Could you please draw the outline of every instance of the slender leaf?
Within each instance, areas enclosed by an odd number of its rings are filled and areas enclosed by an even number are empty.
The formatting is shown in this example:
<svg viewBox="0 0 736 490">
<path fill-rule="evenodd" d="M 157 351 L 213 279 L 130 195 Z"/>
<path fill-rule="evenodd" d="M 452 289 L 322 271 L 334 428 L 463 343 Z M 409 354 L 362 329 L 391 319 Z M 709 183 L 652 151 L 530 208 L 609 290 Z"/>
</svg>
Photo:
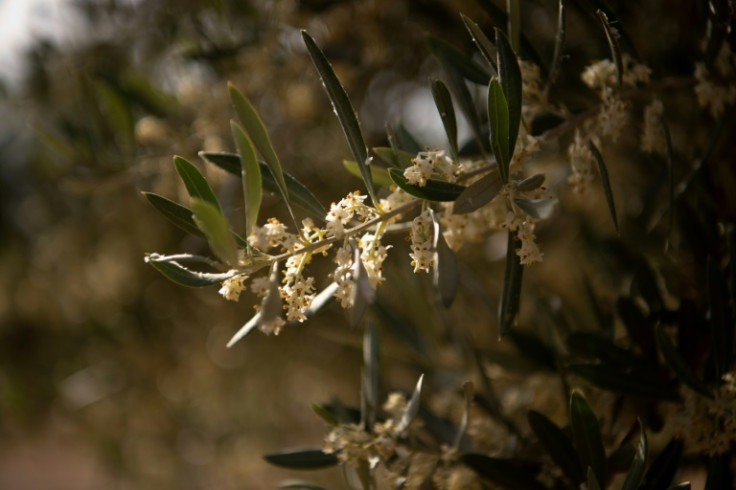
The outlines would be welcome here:
<svg viewBox="0 0 736 490">
<path fill-rule="evenodd" d="M 198 198 L 192 198 L 191 203 L 194 214 L 194 222 L 203 232 L 213 253 L 221 260 L 232 267 L 238 264 L 238 250 L 234 239 L 230 231 L 226 220 L 220 209 L 209 202 Z"/>
<path fill-rule="evenodd" d="M 491 148 L 496 159 L 502 183 L 505 184 L 509 182 L 509 167 L 511 154 L 509 151 L 509 133 L 510 129 L 509 116 L 509 108 L 499 80 L 494 76 L 489 84 L 488 93 L 488 115 L 490 130 L 490 140 Z"/>
<path fill-rule="evenodd" d="M 426 38 L 430 52 L 446 66 L 454 68 L 463 78 L 480 85 L 484 86 L 488 84 L 490 76 L 488 72 L 482 67 L 448 43 L 440 39 L 430 35 Z"/>
<path fill-rule="evenodd" d="M 388 173 L 388 169 L 374 165 L 370 165 L 370 171 L 372 183 L 376 187 L 390 187 L 393 183 Z M 359 167 L 356 162 L 348 160 L 343 160 L 343 165 L 349 173 L 359 178 L 363 178 Z"/>
<path fill-rule="evenodd" d="M 197 227 L 192 218 L 193 214 L 191 210 L 175 202 L 154 193 L 148 192 L 141 192 L 154 207 L 166 217 L 172 223 L 187 233 L 204 238 L 202 231 Z"/>
<path fill-rule="evenodd" d="M 417 154 L 391 147 L 373 147 L 372 149 L 376 156 L 390 166 L 403 169 L 412 165 L 412 160 Z"/>
<path fill-rule="evenodd" d="M 637 490 L 643 477 L 647 460 L 647 439 L 645 429 L 640 420 L 638 421 L 640 432 L 640 438 L 637 446 L 635 455 L 628 473 L 622 487 L 622 490 Z"/>
<path fill-rule="evenodd" d="M 145 258 L 145 261 L 170 280 L 184 286 L 191 287 L 204 287 L 218 284 L 227 279 L 233 277 L 236 273 L 231 272 L 223 273 L 209 273 L 193 271 L 184 267 L 175 261 L 161 260 L 157 260 L 154 253 Z"/>
<path fill-rule="evenodd" d="M 691 488 L 691 483 L 689 482 L 682 482 L 684 483 L 677 484 L 672 486 L 667 489 L 669 490 L 690 490 Z"/>
<path fill-rule="evenodd" d="M 619 230 L 613 194 L 607 170 L 602 156 L 600 152 L 593 142 L 589 139 L 588 146 L 596 160 L 601 179 L 610 213 L 617 233 Z"/>
<path fill-rule="evenodd" d="M 599 484 L 594 472 L 592 468 L 588 465 L 587 472 L 587 490 L 601 490 L 600 484 Z"/>
<path fill-rule="evenodd" d="M 658 490 L 664 488 L 668 488 L 678 469 L 683 448 L 682 440 L 672 439 L 661 452 L 652 462 L 648 470 L 640 487 L 640 490 Z"/>
<path fill-rule="evenodd" d="M 558 200 L 554 198 L 530 199 L 518 198 L 513 202 L 527 214 L 538 219 L 546 219 L 550 217 L 554 211 Z"/>
<path fill-rule="evenodd" d="M 618 30 L 612 27 L 607 15 L 600 8 L 596 13 L 601 23 L 608 43 L 612 58 L 616 66 L 617 82 L 620 87 L 622 84 L 624 67 L 623 66 L 621 50 L 619 43 L 619 35 Z"/>
<path fill-rule="evenodd" d="M 600 388 L 612 391 L 646 398 L 673 401 L 678 399 L 678 393 L 672 388 L 663 384 L 661 380 L 650 379 L 637 374 L 631 374 L 624 372 L 619 368 L 601 364 L 571 364 L 568 368 L 570 372 L 582 377 Z"/>
<path fill-rule="evenodd" d="M 473 397 L 473 383 L 470 381 L 466 381 L 463 385 L 464 402 L 465 401 L 463 416 L 455 438 L 451 447 L 456 451 L 460 449 L 463 438 L 468 426 L 470 408 Z"/>
<path fill-rule="evenodd" d="M 661 117 L 661 122 L 666 144 L 667 170 L 668 190 L 668 220 L 665 244 L 665 253 L 669 249 L 669 245 L 671 241 L 671 236 L 673 227 L 674 215 L 675 188 L 674 179 L 674 155 L 669 128 L 665 118 Z"/>
<path fill-rule="evenodd" d="M 446 242 L 441 230 L 439 221 L 435 213 L 430 208 L 430 212 L 433 220 L 433 246 L 435 257 L 435 265 L 433 278 L 435 287 L 438 292 L 443 305 L 448 308 L 452 303 L 457 292 L 459 281 L 459 275 L 457 265 L 457 261 L 454 254 Z"/>
<path fill-rule="evenodd" d="M 233 121 L 231 121 L 231 127 L 232 133 L 240 154 L 242 183 L 244 196 L 246 220 L 245 221 L 245 236 L 249 236 L 257 221 L 261 203 L 262 193 L 262 180 L 260 168 L 254 150 L 250 141 L 243 128 Z"/>
<path fill-rule="evenodd" d="M 733 350 L 734 324 L 729 314 L 730 310 L 727 299 L 729 296 L 727 283 L 715 259 L 709 256 L 707 262 L 707 294 L 710 330 L 712 341 L 712 354 L 715 367 L 715 375 L 718 380 L 729 370 L 733 360 Z"/>
<path fill-rule="evenodd" d="M 396 140 L 399 146 L 399 148 L 408 152 L 411 154 L 416 155 L 418 152 L 423 151 L 423 147 L 418 143 L 416 137 L 406 128 L 404 124 L 399 124 L 396 133 Z"/>
<path fill-rule="evenodd" d="M 455 201 L 452 208 L 453 214 L 465 214 L 476 210 L 488 203 L 496 196 L 503 186 L 498 172 L 493 171 L 485 175 L 465 188 Z"/>
<path fill-rule="evenodd" d="M 459 159 L 457 133 L 457 123 L 451 96 L 448 87 L 440 80 L 433 80 L 431 86 L 432 94 L 443 124 L 448 140 L 453 159 L 457 161 Z"/>
<path fill-rule="evenodd" d="M 538 412 L 531 410 L 527 416 L 531 428 L 537 438 L 545 450 L 555 463 L 574 484 L 579 485 L 585 481 L 585 478 L 581 464 L 576 452 L 575 448 L 570 440 L 561 429 L 545 416 Z"/>
<path fill-rule="evenodd" d="M 535 174 L 523 180 L 517 184 L 517 191 L 525 192 L 529 192 L 537 189 L 542 186 L 546 178 L 545 174 Z"/>
<path fill-rule="evenodd" d="M 503 32 L 498 29 L 495 30 L 497 52 L 498 76 L 503 93 L 506 101 L 508 112 L 508 152 L 509 158 L 513 155 L 521 121 L 522 97 L 522 81 L 520 68 L 518 62 L 517 56 Z"/>
<path fill-rule="evenodd" d="M 521 243 L 516 237 L 515 233 L 509 232 L 508 236 L 506 262 L 504 281 L 501 299 L 499 306 L 499 338 L 501 338 L 512 326 L 519 312 L 523 269 L 519 257 L 516 253 L 517 248 L 521 248 Z"/>
<path fill-rule="evenodd" d="M 546 490 L 546 487 L 537 481 L 530 473 L 527 469 L 519 467 L 515 462 L 510 460 L 490 457 L 480 454 L 469 453 L 461 455 L 460 460 L 466 465 L 471 468 L 482 477 L 499 487 L 511 490 Z"/>
<path fill-rule="evenodd" d="M 312 483 L 308 482 L 291 482 L 287 483 L 280 484 L 275 488 L 284 489 L 312 490 L 328 490 L 327 487 Z"/>
<path fill-rule="evenodd" d="M 490 64 L 494 70 L 497 70 L 497 66 L 496 49 L 478 25 L 478 24 L 463 14 L 460 14 L 462 19 L 474 42 L 483 56 Z"/>
<path fill-rule="evenodd" d="M 697 375 L 693 371 L 690 365 L 686 362 L 672 343 L 662 325 L 655 326 L 655 333 L 659 349 L 668 365 L 682 382 L 688 385 L 695 391 L 709 398 L 713 398 L 713 393 Z"/>
<path fill-rule="evenodd" d="M 283 172 L 284 179 L 292 203 L 297 205 L 314 216 L 323 220 L 326 214 L 326 210 L 310 190 L 289 173 Z M 219 167 L 236 176 L 240 177 L 241 173 L 241 165 L 239 156 L 237 154 L 221 152 L 200 152 L 200 156 L 205 160 Z M 273 193 L 280 193 L 277 182 L 268 166 L 265 162 L 259 162 L 259 166 L 261 174 L 263 189 Z"/>
<path fill-rule="evenodd" d="M 174 156 L 174 163 L 176 170 L 184 183 L 190 197 L 202 200 L 208 202 L 221 212 L 220 206 L 214 193 L 206 180 L 195 166 L 180 156 Z"/>
<path fill-rule="evenodd" d="M 352 306 L 348 312 L 348 316 L 349 324 L 353 327 L 357 327 L 362 319 L 368 306 L 374 302 L 375 298 L 375 289 L 371 286 L 366 269 L 360 256 L 361 255 L 359 247 L 354 242 L 353 272 L 354 286 L 352 290 Z"/>
<path fill-rule="evenodd" d="M 565 9 L 564 0 L 558 0 L 558 15 L 557 30 L 555 38 L 555 44 L 552 61 L 550 67 L 550 71 L 547 84 L 548 89 L 553 85 L 556 80 L 562 63 L 566 29 L 565 20 Z"/>
<path fill-rule="evenodd" d="M 574 443 L 584 467 L 591 467 L 598 482 L 606 482 L 606 456 L 603 444 L 598 420 L 586 400 L 575 390 L 570 397 L 570 420 Z"/>
<path fill-rule="evenodd" d="M 278 452 L 267 454 L 263 456 L 266 461 L 276 466 L 292 469 L 302 470 L 315 469 L 319 469 L 338 465 L 339 461 L 336 455 L 324 453 L 321 449 L 307 449 Z"/>
<path fill-rule="evenodd" d="M 421 374 L 418 380 L 412 395 L 407 405 L 406 409 L 395 430 L 395 433 L 400 435 L 405 432 L 419 411 L 421 394 L 424 374 Z"/>
<path fill-rule="evenodd" d="M 364 391 L 367 408 L 367 414 L 364 414 L 368 427 L 372 427 L 375 423 L 380 402 L 379 387 L 380 376 L 379 365 L 379 349 L 378 340 L 375 325 L 370 321 L 364 332 L 363 341 L 363 357 L 365 377 L 365 381 L 361 387 Z"/>
<path fill-rule="evenodd" d="M 324 421 L 329 425 L 335 427 L 339 425 L 339 421 L 332 412 L 320 404 L 312 403 L 311 406 L 312 410 Z"/>
<path fill-rule="evenodd" d="M 534 334 L 518 330 L 512 330 L 507 333 L 509 339 L 521 353 L 523 355 L 533 362 L 553 372 L 558 369 L 558 356 L 554 349 L 538 338 Z"/>
<path fill-rule="evenodd" d="M 329 62 L 312 37 L 305 31 L 301 31 L 302 37 L 314 65 L 325 88 L 348 141 L 349 146 L 358 165 L 369 195 L 375 206 L 378 202 L 373 189 L 369 168 L 368 150 L 354 109 L 345 91 L 334 72 Z"/>
<path fill-rule="evenodd" d="M 599 334 L 584 332 L 573 332 L 567 337 L 566 342 L 568 348 L 573 354 L 584 357 L 598 360 L 605 364 L 628 370 L 632 368 L 639 369 L 648 367 L 650 363 L 646 358 L 636 354 L 630 350 L 618 346 L 608 339 L 603 337 Z"/>
<path fill-rule="evenodd" d="M 456 200 L 461 193 L 465 190 L 465 187 L 460 185 L 428 178 L 426 185 L 422 187 L 415 185 L 409 184 L 402 171 L 398 169 L 392 168 L 388 170 L 390 178 L 400 188 L 409 194 L 426 200 L 446 202 Z"/>
<path fill-rule="evenodd" d="M 248 136 L 255 147 L 264 159 L 276 181 L 279 191 L 287 204 L 289 201 L 289 196 L 280 162 L 277 156 L 267 131 L 260 117 L 248 99 L 230 82 L 228 86 L 232 103 L 239 118 Z"/>
<path fill-rule="evenodd" d="M 334 299 L 334 295 L 338 288 L 337 283 L 332 282 L 315 296 L 304 314 L 308 318 L 310 318 L 323 308 L 326 304 Z"/>
</svg>

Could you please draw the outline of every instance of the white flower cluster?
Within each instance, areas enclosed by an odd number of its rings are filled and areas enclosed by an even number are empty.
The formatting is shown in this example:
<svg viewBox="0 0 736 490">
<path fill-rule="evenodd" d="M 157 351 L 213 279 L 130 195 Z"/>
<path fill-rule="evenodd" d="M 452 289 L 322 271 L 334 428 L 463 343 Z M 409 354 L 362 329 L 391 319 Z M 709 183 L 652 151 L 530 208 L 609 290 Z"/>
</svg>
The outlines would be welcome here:
<svg viewBox="0 0 736 490">
<path fill-rule="evenodd" d="M 412 221 L 410 236 L 411 236 L 411 246 L 412 252 L 409 254 L 412 259 L 411 265 L 414 267 L 414 273 L 421 271 L 429 272 L 435 263 L 435 252 L 433 244 L 434 234 L 434 224 L 429 210 L 425 210 Z"/>
<path fill-rule="evenodd" d="M 245 282 L 249 276 L 242 274 L 238 274 L 222 282 L 219 294 L 229 301 L 238 301 L 241 292 L 247 289 Z"/>
<path fill-rule="evenodd" d="M 363 220 L 369 219 L 376 216 L 375 210 L 364 203 L 367 196 L 361 194 L 357 191 L 349 194 L 336 204 L 332 203 L 326 218 L 327 224 L 327 229 L 332 236 L 339 238 L 344 236 L 345 232 L 345 226 L 353 220 L 357 218 Z"/>
<path fill-rule="evenodd" d="M 726 107 L 736 102 L 736 82 L 733 77 L 736 73 L 736 53 L 732 52 L 728 43 L 724 42 L 714 63 L 714 73 L 710 72 L 704 64 L 700 62 L 695 64 L 694 74 L 697 82 L 694 89 L 699 105 L 703 107 L 708 108 L 713 117 L 717 118 L 723 113 Z"/>
<path fill-rule="evenodd" d="M 649 105 L 647 105 L 644 111 L 644 121 L 641 139 L 641 148 L 644 152 L 665 154 L 666 150 L 666 145 L 664 129 L 662 124 L 664 111 L 664 106 L 660 99 L 655 97 Z"/>
<path fill-rule="evenodd" d="M 416 185 L 420 187 L 426 186 L 427 180 L 431 178 L 437 178 L 454 183 L 456 167 L 450 158 L 446 156 L 444 151 L 440 150 L 429 151 L 419 152 L 417 156 L 412 159 L 412 166 L 405 169 L 404 174 L 409 184 Z"/>
<path fill-rule="evenodd" d="M 580 131 L 576 130 L 573 143 L 568 147 L 568 155 L 571 166 L 571 173 L 568 178 L 568 182 L 575 193 L 583 194 L 595 178 L 595 170 L 596 162 L 594 157 Z"/>
</svg>

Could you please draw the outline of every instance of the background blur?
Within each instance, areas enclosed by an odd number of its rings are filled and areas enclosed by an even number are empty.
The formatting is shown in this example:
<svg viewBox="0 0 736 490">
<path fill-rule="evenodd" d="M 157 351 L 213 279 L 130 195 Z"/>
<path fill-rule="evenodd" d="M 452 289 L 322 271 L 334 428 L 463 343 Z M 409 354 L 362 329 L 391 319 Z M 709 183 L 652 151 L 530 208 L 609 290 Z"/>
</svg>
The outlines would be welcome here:
<svg viewBox="0 0 736 490">
<path fill-rule="evenodd" d="M 250 298 L 228 304 L 213 289 L 191 290 L 170 283 L 143 263 L 144 252 L 198 252 L 207 245 L 176 230 L 149 205 L 139 192 L 146 189 L 184 203 L 185 196 L 170 160 L 174 153 L 197 162 L 197 151 L 233 151 L 228 124 L 233 116 L 225 83 L 231 81 L 254 101 L 270 132 L 285 169 L 310 187 L 325 206 L 361 185 L 343 172 L 340 162 L 351 154 L 300 40 L 299 29 L 306 28 L 324 49 L 357 108 L 370 146 L 385 145 L 384 123 L 403 121 L 426 146 L 445 146 L 441 128 L 426 81 L 441 74 L 424 45 L 425 32 L 433 33 L 469 53 L 473 48 L 457 13 L 461 10 L 489 30 L 493 23 L 481 2 L 453 0 L 279 0 L 75 0 L 41 3 L 21 15 L 22 0 L 0 1 L 0 25 L 7 36 L 19 36 L 0 57 L 0 413 L 0 487 L 10 489 L 266 489 L 296 474 L 268 467 L 260 454 L 288 447 L 320 446 L 325 427 L 308 406 L 335 398 L 357 404 L 361 360 L 360 333 L 348 330 L 338 308 L 331 307 L 314 321 L 286 329 L 278 339 L 255 334 L 228 351 L 224 343 L 252 314 Z M 676 52 L 693 53 L 699 33 L 688 23 L 703 10 L 681 1 L 659 36 L 641 36 L 652 13 L 673 2 L 650 1 L 634 12 L 619 8 L 645 59 L 659 59 L 671 71 L 677 72 Z M 602 32 L 581 11 L 571 7 L 569 55 L 562 81 L 577 80 L 581 60 L 608 55 Z M 544 58 L 550 58 L 556 21 L 554 1 L 528 1 L 524 21 Z M 390 281 L 416 301 L 428 301 L 428 281 L 410 274 L 406 244 L 397 240 Z M 384 376 L 387 386 L 409 390 L 418 376 L 417 363 L 406 363 L 403 351 L 387 348 L 383 356 L 395 367 Z M 212 167 L 202 167 L 216 187 L 226 211 L 241 216 L 240 183 Z M 497 298 L 503 264 L 492 261 L 483 294 Z M 563 288 L 554 270 L 537 269 L 536 286 Z M 269 198 L 261 216 L 284 216 L 276 198 Z M 307 476 L 326 484 L 341 481 L 337 470 Z M 414 323 L 436 334 L 439 319 L 414 317 Z M 622 201 L 622 214 L 635 214 L 643 203 Z M 567 102 L 575 108 L 586 100 L 574 93 Z M 546 156 L 564 160 L 563 145 Z M 475 315 L 493 316 L 495 304 Z M 578 223 L 562 222 L 562 230 L 574 230 Z M 23 52 L 18 59 L 9 54 L 13 45 Z M 597 209 L 589 203 L 580 215 Z M 570 247 L 562 236 L 556 246 Z M 480 252 L 470 260 L 491 257 Z M 673 135 L 686 127 L 673 125 Z"/>
</svg>

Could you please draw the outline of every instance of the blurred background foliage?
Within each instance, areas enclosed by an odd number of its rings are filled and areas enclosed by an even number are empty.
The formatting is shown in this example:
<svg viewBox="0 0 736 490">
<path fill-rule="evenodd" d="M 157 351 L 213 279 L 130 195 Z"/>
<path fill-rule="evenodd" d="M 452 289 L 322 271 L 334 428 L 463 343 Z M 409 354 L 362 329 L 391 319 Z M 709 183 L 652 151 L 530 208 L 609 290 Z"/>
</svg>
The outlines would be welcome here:
<svg viewBox="0 0 736 490">
<path fill-rule="evenodd" d="M 385 145 L 384 122 L 405 123 L 423 146 L 445 146 L 427 81 L 442 74 L 426 48 L 425 33 L 432 33 L 470 54 L 474 50 L 457 12 L 463 12 L 489 31 L 497 22 L 486 0 L 282 0 L 158 0 L 154 1 L 88 0 L 75 2 L 85 34 L 72 44 L 40 40 L 27 54 L 28 70 L 19 85 L 5 90 L 0 129 L 0 486 L 7 488 L 177 488 L 271 488 L 291 473 L 267 467 L 259 455 L 286 446 L 319 446 L 325 430 L 308 405 L 337 398 L 357 405 L 359 392 L 361 332 L 347 330 L 340 308 L 330 308 L 305 326 L 287 328 L 279 338 L 255 335 L 228 351 L 224 343 L 251 314 L 251 302 L 226 303 L 212 290 L 189 290 L 170 283 L 143 263 L 144 252 L 203 252 L 207 245 L 174 229 L 147 204 L 139 191 L 150 190 L 181 202 L 186 195 L 174 173 L 170 157 L 177 153 L 195 162 L 197 151 L 234 151 L 229 135 L 230 108 L 226 84 L 230 80 L 256 104 L 286 169 L 310 187 L 325 206 L 361 186 L 339 164 L 349 153 L 332 110 L 302 45 L 298 30 L 305 27 L 320 43 L 357 108 L 370 146 Z M 552 325 L 593 329 L 603 319 L 611 324 L 618 296 L 629 284 L 638 259 L 650 264 L 672 299 L 703 308 L 704 256 L 722 257 L 724 230 L 713 223 L 734 223 L 734 197 L 734 149 L 719 141 L 695 201 L 682 203 L 691 219 L 675 233 L 674 252 L 663 255 L 664 226 L 645 232 L 663 202 L 666 163 L 661 158 L 623 151 L 606 156 L 623 224 L 620 239 L 612 231 L 602 195 L 563 196 L 561 214 L 538 230 L 548 260 L 528 271 L 520 323 L 553 343 Z M 437 307 L 427 278 L 410 273 L 407 244 L 399 240 L 386 266 L 388 281 L 380 291 L 376 316 L 383 335 L 383 381 L 387 387 L 410 390 L 420 372 L 434 373 L 435 410 L 452 419 L 452 400 L 461 405 L 460 386 L 471 370 L 460 346 L 469 339 L 490 363 L 507 411 L 522 422 L 529 407 L 564 414 L 565 398 L 557 391 L 537 389 L 548 381 L 537 359 L 521 356 L 511 342 L 497 343 L 493 322 L 504 270 L 498 237 L 491 237 L 480 247 L 466 247 L 461 254 L 464 281 L 456 304 L 447 312 Z M 643 61 L 649 62 L 655 77 L 690 76 L 705 31 L 706 2 L 650 0 L 643 2 L 609 1 Z M 569 1 L 567 55 L 553 99 L 575 111 L 592 104 L 596 95 L 580 83 L 579 74 L 590 60 L 609 57 L 607 44 L 588 1 Z M 678 158 L 678 182 L 708 144 L 709 128 L 690 119 L 698 111 L 691 91 L 663 92 Z M 543 61 L 551 59 L 556 27 L 556 1 L 522 1 L 524 30 Z M 242 214 L 238 182 L 211 166 L 202 166 L 234 221 Z M 566 137 L 547 146 L 537 164 L 547 172 L 551 189 L 565 180 Z M 284 216 L 275 197 L 265 201 L 262 216 Z M 634 122 L 618 149 L 637 145 L 637 128 Z M 337 471 L 322 475 L 324 483 L 341 482 Z M 602 393 L 600 404 L 613 403 L 615 395 Z"/>
</svg>

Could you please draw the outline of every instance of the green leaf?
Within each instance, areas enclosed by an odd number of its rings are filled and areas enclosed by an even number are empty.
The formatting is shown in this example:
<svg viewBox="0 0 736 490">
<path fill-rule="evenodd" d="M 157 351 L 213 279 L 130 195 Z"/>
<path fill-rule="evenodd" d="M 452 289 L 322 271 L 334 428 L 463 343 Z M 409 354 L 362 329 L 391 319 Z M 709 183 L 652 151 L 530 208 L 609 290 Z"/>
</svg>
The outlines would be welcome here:
<svg viewBox="0 0 736 490">
<path fill-rule="evenodd" d="M 617 233 L 619 230 L 613 195 L 607 170 L 601 153 L 591 140 L 588 141 L 588 146 L 596 160 L 601 179 L 610 213 Z"/>
<path fill-rule="evenodd" d="M 318 469 L 336 466 L 339 462 L 336 455 L 324 453 L 321 449 L 307 449 L 278 452 L 267 454 L 263 456 L 266 461 L 273 465 L 285 468 L 301 470 Z"/>
<path fill-rule="evenodd" d="M 491 148 L 496 159 L 502 183 L 505 184 L 509 182 L 509 166 L 510 162 L 509 143 L 509 110 L 506 99 L 499 81 L 496 77 L 493 77 L 489 85 L 488 92 L 488 114 L 490 130 L 490 140 Z"/>
<path fill-rule="evenodd" d="M 404 176 L 402 170 L 392 168 L 388 170 L 390 177 L 395 184 L 410 195 L 427 200 L 444 202 L 456 200 L 466 187 L 460 185 L 428 178 L 426 185 L 422 187 L 410 184 Z"/>
<path fill-rule="evenodd" d="M 311 490 L 328 490 L 327 487 L 322 486 L 317 484 L 306 482 L 293 482 L 291 483 L 278 484 L 277 488 L 282 489 L 288 489 Z"/>
<path fill-rule="evenodd" d="M 456 295 L 459 282 L 459 277 L 456 257 L 446 242 L 441 230 L 439 221 L 435 213 L 430 208 L 430 212 L 433 222 L 433 248 L 435 255 L 435 263 L 433 281 L 435 287 L 439 294 L 440 299 L 445 307 L 449 307 L 452 303 Z"/>
<path fill-rule="evenodd" d="M 585 481 L 583 470 L 573 444 L 564 433 L 550 420 L 542 414 L 531 409 L 527 416 L 530 426 L 535 435 L 545 450 L 555 463 L 572 482 L 577 486 Z"/>
<path fill-rule="evenodd" d="M 629 374 L 616 367 L 600 364 L 572 364 L 568 366 L 569 371 L 583 378 L 602 389 L 647 398 L 671 401 L 678 400 L 678 393 L 672 388 L 663 384 L 661 380 L 647 378 L 637 374 Z"/>
<path fill-rule="evenodd" d="M 535 174 L 523 180 L 517 184 L 517 191 L 525 192 L 529 192 L 537 189 L 542 186 L 546 178 L 545 174 Z"/>
<path fill-rule="evenodd" d="M 622 490 L 637 490 L 644 475 L 647 458 L 647 439 L 645 429 L 640 420 L 638 421 L 640 432 L 640 438 L 637 446 L 635 455 L 628 473 L 622 487 Z"/>
<path fill-rule="evenodd" d="M 617 82 L 619 88 L 622 84 L 624 67 L 623 66 L 621 50 L 618 39 L 619 39 L 619 34 L 617 29 L 611 26 L 607 15 L 600 9 L 596 11 L 596 13 L 600 20 L 608 43 L 612 58 L 616 66 Z"/>
<path fill-rule="evenodd" d="M 558 201 L 556 198 L 529 199 L 521 198 L 514 199 L 514 203 L 527 214 L 538 219 L 548 219 L 552 214 Z"/>
<path fill-rule="evenodd" d="M 598 482 L 606 482 L 606 456 L 603 444 L 598 420 L 585 399 L 578 392 L 573 391 L 570 400 L 570 420 L 574 444 L 584 467 L 591 467 Z"/>
<path fill-rule="evenodd" d="M 363 180 L 369 195 L 375 206 L 378 203 L 374 191 L 369 170 L 369 164 L 367 147 L 354 109 L 345 91 L 324 54 L 309 34 L 303 30 L 301 34 L 312 61 L 326 90 L 335 112 L 339 120 L 355 160 L 359 166 Z"/>
<path fill-rule="evenodd" d="M 401 434 L 408 429 L 412 421 L 416 416 L 419 411 L 421 394 L 424 374 L 421 374 L 417 382 L 412 395 L 407 405 L 406 409 L 395 430 L 395 434 Z"/>
<path fill-rule="evenodd" d="M 327 409 L 320 404 L 312 403 L 311 406 L 312 410 L 324 421 L 329 425 L 335 427 L 339 425 L 339 421 L 332 412 Z"/>
<path fill-rule="evenodd" d="M 150 264 L 155 269 L 170 280 L 181 285 L 189 287 L 204 287 L 219 284 L 223 281 L 232 277 L 236 274 L 232 272 L 222 273 L 207 273 L 189 270 L 175 261 L 159 260 L 153 253 L 145 258 L 146 262 Z"/>
<path fill-rule="evenodd" d="M 436 58 L 442 62 L 443 66 L 451 67 L 465 79 L 480 85 L 484 86 L 488 84 L 490 76 L 486 70 L 480 65 L 448 43 L 436 37 L 429 35 L 427 41 L 430 51 Z"/>
<path fill-rule="evenodd" d="M 687 362 L 682 357 L 677 349 L 672 343 L 663 326 L 658 324 L 655 328 L 655 333 L 659 349 L 668 365 L 679 379 L 690 387 L 695 391 L 709 398 L 714 398 L 712 391 L 705 384 L 695 373 Z"/>
<path fill-rule="evenodd" d="M 260 168 L 250 141 L 243 128 L 233 121 L 231 121 L 231 130 L 240 154 L 242 182 L 244 196 L 246 220 L 245 221 L 245 237 L 249 236 L 253 228 L 257 223 L 262 197 L 262 180 Z"/>
<path fill-rule="evenodd" d="M 640 487 L 640 490 L 658 490 L 664 488 L 668 488 L 678 470 L 683 447 L 682 441 L 675 439 L 671 439 L 664 449 L 661 452 L 652 462 L 644 478 L 644 481 Z"/>
<path fill-rule="evenodd" d="M 194 222 L 203 232 L 213 253 L 221 260 L 225 263 L 231 266 L 236 266 L 238 262 L 238 251 L 237 246 L 230 231 L 226 220 L 220 209 L 209 202 L 196 198 L 192 198 L 191 202 L 194 215 Z"/>
<path fill-rule="evenodd" d="M 306 211 L 323 220 L 326 214 L 326 210 L 309 189 L 287 172 L 283 172 L 283 174 L 289 194 L 291 202 L 299 206 Z M 211 163 L 236 176 L 241 177 L 241 165 L 239 156 L 237 154 L 221 152 L 214 153 L 210 152 L 200 152 L 199 156 Z M 280 193 L 277 183 L 266 162 L 259 162 L 260 169 L 262 180 L 263 189 L 273 193 Z"/>
<path fill-rule="evenodd" d="M 587 490 L 601 490 L 600 484 L 599 484 L 594 472 L 592 468 L 588 465 L 587 472 Z"/>
<path fill-rule="evenodd" d="M 709 256 L 707 262 L 707 296 L 713 360 L 715 365 L 715 375 L 718 380 L 731 369 L 733 357 L 733 346 L 734 324 L 729 314 L 730 310 L 727 298 L 729 297 L 728 286 L 716 261 L 713 257 Z"/>
<path fill-rule="evenodd" d="M 506 262 L 505 273 L 501 299 L 499 306 L 499 338 L 503 337 L 508 330 L 512 327 L 519 311 L 523 270 L 519 257 L 516 253 L 517 248 L 521 248 L 521 243 L 516 237 L 515 233 L 509 231 L 508 236 Z"/>
<path fill-rule="evenodd" d="M 197 227 L 192 218 L 193 214 L 191 210 L 175 202 L 154 193 L 148 192 L 141 192 L 154 207 L 166 217 L 170 221 L 175 225 L 187 233 L 204 238 L 202 231 Z"/>
<path fill-rule="evenodd" d="M 501 30 L 495 29 L 496 39 L 498 76 L 505 98 L 508 110 L 508 151 L 509 157 L 514 154 L 515 146 L 521 120 L 522 98 L 522 82 L 521 73 L 517 57 L 508 40 Z"/>
<path fill-rule="evenodd" d="M 640 369 L 645 368 L 650 364 L 648 360 L 628 349 L 623 348 L 616 345 L 611 341 L 598 334 L 586 332 L 573 332 L 567 337 L 566 342 L 568 348 L 573 354 L 587 358 L 592 358 L 602 362 L 602 363 L 618 367 L 623 370 L 627 370 L 633 368 Z"/>
<path fill-rule="evenodd" d="M 512 490 L 546 490 L 546 488 L 533 477 L 527 469 L 521 467 L 510 460 L 490 457 L 480 454 L 469 453 L 460 456 L 460 461 L 472 469 L 482 477 L 502 488 Z"/>
<path fill-rule="evenodd" d="M 448 140 L 453 159 L 457 161 L 459 159 L 457 133 L 457 123 L 451 96 L 448 87 L 440 80 L 434 80 L 431 85 L 431 89 L 434 100 L 442 121 Z"/>
<path fill-rule="evenodd" d="M 403 169 L 412 165 L 412 160 L 416 155 L 403 150 L 397 149 L 390 147 L 376 147 L 371 148 L 378 158 L 390 166 Z"/>
<path fill-rule="evenodd" d="M 394 184 L 388 173 L 388 169 L 371 164 L 370 169 L 371 179 L 374 186 L 379 187 L 388 187 Z M 363 178 L 358 164 L 356 162 L 348 160 L 343 160 L 343 165 L 349 173 L 359 178 Z"/>
<path fill-rule="evenodd" d="M 496 49 L 479 26 L 472 20 L 463 14 L 461 13 L 461 17 L 474 42 L 483 56 L 490 64 L 495 71 L 497 68 Z"/>
<path fill-rule="evenodd" d="M 674 166 L 674 154 L 669 127 L 665 118 L 661 117 L 661 123 L 665 139 L 666 148 L 668 192 L 668 220 L 665 244 L 665 253 L 669 248 L 674 221 L 675 199 Z"/>
<path fill-rule="evenodd" d="M 533 362 L 553 372 L 558 369 L 558 356 L 554 349 L 534 335 L 517 329 L 518 330 L 512 330 L 507 333 L 509 339 L 522 354 Z"/>
<path fill-rule="evenodd" d="M 285 202 L 289 203 L 289 196 L 280 162 L 277 156 L 267 131 L 260 117 L 250 102 L 232 83 L 228 83 L 231 100 L 234 106 L 236 112 L 246 132 L 252 143 L 264 159 L 276 181 L 279 190 Z"/>
<path fill-rule="evenodd" d="M 191 198 L 195 198 L 209 203 L 221 212 L 220 206 L 214 193 L 206 180 L 195 166 L 180 156 L 174 156 L 174 163 L 176 170 L 184 183 L 188 193 Z"/>
<path fill-rule="evenodd" d="M 455 201 L 452 208 L 453 214 L 465 214 L 476 210 L 488 203 L 496 196 L 503 186 L 498 173 L 494 171 L 487 174 L 471 184 L 461 193 Z"/>
<path fill-rule="evenodd" d="M 371 285 L 368 275 L 360 255 L 360 249 L 353 240 L 354 257 L 353 255 L 353 274 L 354 286 L 352 292 L 352 306 L 348 312 L 348 318 L 349 324 L 353 327 L 357 327 L 362 319 L 368 306 L 374 302 L 375 298 L 375 290 Z"/>
</svg>

